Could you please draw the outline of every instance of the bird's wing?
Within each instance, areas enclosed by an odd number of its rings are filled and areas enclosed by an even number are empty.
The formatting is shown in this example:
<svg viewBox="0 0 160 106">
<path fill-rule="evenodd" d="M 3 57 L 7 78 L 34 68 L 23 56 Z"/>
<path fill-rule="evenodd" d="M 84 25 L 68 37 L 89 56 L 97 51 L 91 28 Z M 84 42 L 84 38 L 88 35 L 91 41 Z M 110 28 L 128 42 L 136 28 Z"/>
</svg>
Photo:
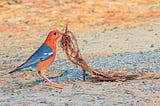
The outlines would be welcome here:
<svg viewBox="0 0 160 106">
<path fill-rule="evenodd" d="M 48 47 L 45 43 L 43 44 L 42 44 L 40 48 L 22 65 L 24 66 L 29 66 L 35 64 L 39 62 L 47 59 L 53 55 L 54 51 L 52 51 L 50 47 Z"/>
</svg>

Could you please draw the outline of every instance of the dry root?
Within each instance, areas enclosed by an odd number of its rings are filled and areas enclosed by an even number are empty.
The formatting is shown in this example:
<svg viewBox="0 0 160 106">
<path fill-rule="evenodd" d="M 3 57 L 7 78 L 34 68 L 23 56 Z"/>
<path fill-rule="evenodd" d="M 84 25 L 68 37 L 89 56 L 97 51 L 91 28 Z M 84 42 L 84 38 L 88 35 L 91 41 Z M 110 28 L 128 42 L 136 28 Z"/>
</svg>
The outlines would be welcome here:
<svg viewBox="0 0 160 106">
<path fill-rule="evenodd" d="M 68 30 L 67 25 L 66 26 L 66 27 L 64 31 L 62 38 L 61 36 L 60 45 L 61 47 L 65 52 L 68 59 L 69 60 L 74 64 L 81 67 L 84 71 L 88 71 L 92 76 L 92 80 L 101 81 L 123 81 L 137 79 L 153 79 L 160 78 L 160 77 L 156 75 L 158 74 L 143 73 L 139 73 L 135 74 L 131 73 L 129 74 L 126 72 L 118 71 L 114 72 L 116 71 L 108 72 L 102 72 L 98 70 L 96 70 L 92 68 L 88 65 L 84 59 L 83 59 L 78 46 L 77 41 L 74 35 L 71 31 Z"/>
</svg>

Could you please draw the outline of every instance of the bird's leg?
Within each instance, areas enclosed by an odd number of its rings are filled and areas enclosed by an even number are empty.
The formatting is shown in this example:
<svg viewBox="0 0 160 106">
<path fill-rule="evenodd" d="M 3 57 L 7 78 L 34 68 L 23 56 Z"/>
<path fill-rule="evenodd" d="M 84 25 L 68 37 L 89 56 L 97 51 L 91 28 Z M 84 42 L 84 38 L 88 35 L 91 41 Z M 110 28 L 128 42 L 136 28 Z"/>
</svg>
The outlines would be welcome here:
<svg viewBox="0 0 160 106">
<path fill-rule="evenodd" d="M 56 88 L 63 89 L 63 86 L 56 84 L 55 84 L 45 76 L 44 72 L 38 71 L 39 74 L 44 80 L 48 82 L 48 83 L 45 84 L 48 86 L 52 86 Z"/>
<path fill-rule="evenodd" d="M 46 81 L 50 83 L 52 83 L 52 81 L 47 78 L 44 73 L 44 72 L 39 71 L 38 74 Z"/>
</svg>

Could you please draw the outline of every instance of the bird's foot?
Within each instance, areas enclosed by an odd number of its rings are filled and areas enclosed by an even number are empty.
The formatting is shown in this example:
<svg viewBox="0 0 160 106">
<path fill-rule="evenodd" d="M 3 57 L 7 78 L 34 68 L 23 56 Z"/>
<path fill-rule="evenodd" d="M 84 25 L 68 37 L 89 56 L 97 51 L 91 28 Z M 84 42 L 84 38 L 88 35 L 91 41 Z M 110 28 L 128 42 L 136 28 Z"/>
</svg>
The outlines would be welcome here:
<svg viewBox="0 0 160 106">
<path fill-rule="evenodd" d="M 61 89 L 63 89 L 63 87 L 64 86 L 60 85 L 54 83 L 45 76 L 43 72 L 40 71 L 39 73 L 40 75 L 45 81 L 44 85 L 56 88 Z"/>
<path fill-rule="evenodd" d="M 45 81 L 45 85 L 50 87 L 59 88 L 57 89 L 62 89 L 65 88 L 61 85 L 53 83 L 51 80 L 47 80 L 49 81 Z"/>
</svg>

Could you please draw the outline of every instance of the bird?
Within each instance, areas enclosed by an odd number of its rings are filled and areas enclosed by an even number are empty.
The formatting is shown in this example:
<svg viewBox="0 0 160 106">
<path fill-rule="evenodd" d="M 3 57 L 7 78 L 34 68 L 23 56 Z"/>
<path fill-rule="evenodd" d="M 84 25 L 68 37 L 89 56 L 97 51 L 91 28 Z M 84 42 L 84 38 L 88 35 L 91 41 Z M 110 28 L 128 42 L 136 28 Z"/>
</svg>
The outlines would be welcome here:
<svg viewBox="0 0 160 106">
<path fill-rule="evenodd" d="M 51 31 L 50 31 L 47 37 L 44 42 L 39 48 L 39 49 L 36 50 L 23 64 L 19 66 L 15 69 L 9 72 L 9 74 L 20 71 L 23 71 L 29 69 L 35 68 L 38 72 L 38 74 L 45 80 L 43 81 L 47 81 L 49 84 L 53 84 L 54 87 L 57 88 L 61 88 L 59 89 L 64 88 L 60 85 L 51 83 L 53 82 L 47 78 L 44 73 L 44 72 L 51 64 L 54 60 L 56 55 L 56 43 L 57 39 L 61 36 L 61 32 L 58 30 L 53 30 Z"/>
</svg>

